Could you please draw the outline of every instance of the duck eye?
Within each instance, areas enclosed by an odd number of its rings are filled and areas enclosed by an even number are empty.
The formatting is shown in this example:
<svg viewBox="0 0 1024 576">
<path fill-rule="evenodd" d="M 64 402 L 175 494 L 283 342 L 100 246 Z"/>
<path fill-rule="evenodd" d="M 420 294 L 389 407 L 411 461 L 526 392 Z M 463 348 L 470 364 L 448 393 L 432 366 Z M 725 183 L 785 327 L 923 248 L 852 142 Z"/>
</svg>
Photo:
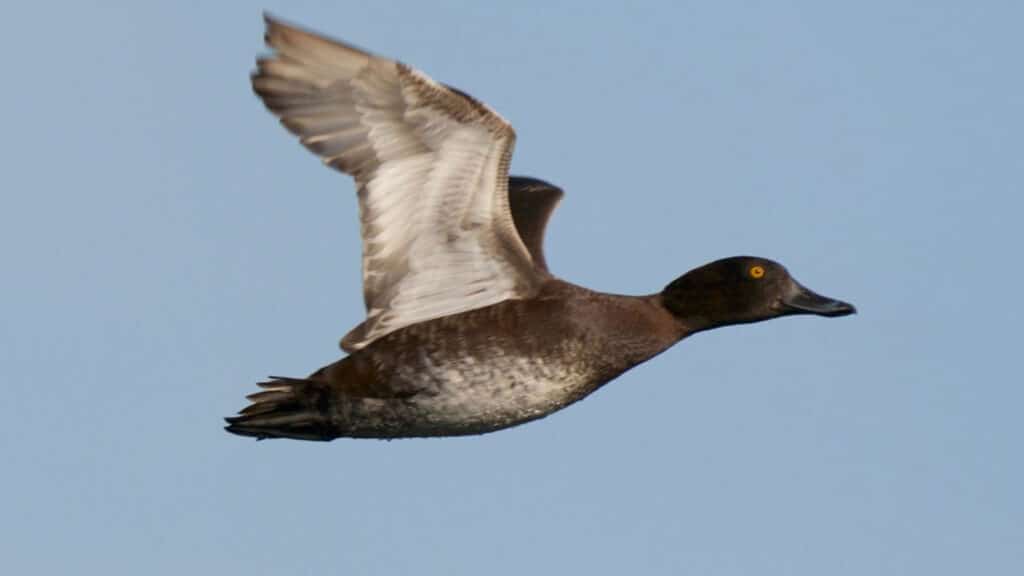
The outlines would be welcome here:
<svg viewBox="0 0 1024 576">
<path fill-rule="evenodd" d="M 765 271 L 763 267 L 759 265 L 754 265 L 749 270 L 749 276 L 755 279 L 760 279 L 765 275 Z"/>
</svg>

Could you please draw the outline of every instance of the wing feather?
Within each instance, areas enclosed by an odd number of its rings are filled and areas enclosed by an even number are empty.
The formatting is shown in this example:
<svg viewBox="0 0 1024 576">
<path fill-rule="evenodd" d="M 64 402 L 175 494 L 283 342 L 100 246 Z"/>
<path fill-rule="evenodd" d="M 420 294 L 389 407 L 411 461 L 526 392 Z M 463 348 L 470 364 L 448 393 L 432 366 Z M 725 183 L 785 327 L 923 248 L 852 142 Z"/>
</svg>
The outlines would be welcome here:
<svg viewBox="0 0 1024 576">
<path fill-rule="evenodd" d="M 538 179 L 513 175 L 509 180 L 509 199 L 515 225 L 520 237 L 529 251 L 536 266 L 544 271 L 548 270 L 543 248 L 545 232 L 549 219 L 563 196 L 563 191 L 554 185 Z"/>
<path fill-rule="evenodd" d="M 408 66 L 267 18 L 266 42 L 275 53 L 259 60 L 252 81 L 254 90 L 288 130 L 325 163 L 355 178 L 360 207 L 360 220 L 363 243 L 363 282 L 367 319 L 344 338 L 341 345 L 350 352 L 405 326 L 490 305 L 511 298 L 525 298 L 535 294 L 539 280 L 538 269 L 516 230 L 508 199 L 508 169 L 515 138 L 513 128 L 493 110 L 462 92 L 440 84 Z"/>
</svg>

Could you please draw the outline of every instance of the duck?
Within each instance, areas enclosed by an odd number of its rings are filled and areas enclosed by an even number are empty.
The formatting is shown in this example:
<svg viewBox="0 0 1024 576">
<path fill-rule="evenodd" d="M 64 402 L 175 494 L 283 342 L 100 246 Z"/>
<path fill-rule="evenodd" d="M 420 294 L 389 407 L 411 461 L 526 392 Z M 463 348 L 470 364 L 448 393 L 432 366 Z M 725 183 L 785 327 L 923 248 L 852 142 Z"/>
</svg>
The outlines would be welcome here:
<svg viewBox="0 0 1024 576">
<path fill-rule="evenodd" d="M 560 279 L 549 271 L 543 248 L 546 225 L 563 196 L 563 190 L 541 179 L 508 175 L 516 135 L 510 123 L 486 104 L 399 61 L 384 58 L 266 15 L 265 41 L 272 53 L 259 59 L 250 80 L 255 93 L 283 126 L 328 166 L 353 177 L 357 193 L 362 244 L 362 281 L 366 318 L 340 340 L 345 356 L 305 377 L 269 377 L 236 416 L 226 418 L 226 431 L 247 437 L 327 441 L 339 438 L 397 438 L 477 435 L 502 430 L 548 416 L 584 398 L 632 368 L 660 354 L 687 337 L 706 330 L 794 315 L 845 316 L 856 312 L 854 305 L 817 294 L 797 282 L 783 265 L 764 257 L 730 256 L 687 271 L 654 294 L 637 296 L 602 293 Z"/>
</svg>

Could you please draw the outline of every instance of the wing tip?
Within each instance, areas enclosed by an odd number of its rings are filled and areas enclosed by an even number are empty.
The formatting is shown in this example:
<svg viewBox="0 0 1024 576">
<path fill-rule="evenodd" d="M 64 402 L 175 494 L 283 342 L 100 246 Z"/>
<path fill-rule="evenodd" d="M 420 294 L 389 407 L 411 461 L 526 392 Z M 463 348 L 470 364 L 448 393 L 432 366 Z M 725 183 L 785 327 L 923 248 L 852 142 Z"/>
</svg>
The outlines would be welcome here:
<svg viewBox="0 0 1024 576">
<path fill-rule="evenodd" d="M 339 50 L 349 56 L 356 56 L 372 59 L 381 59 L 371 52 L 351 43 L 339 40 L 274 15 L 267 11 L 263 11 L 263 18 L 265 26 L 264 38 L 265 44 L 271 48 L 280 52 L 288 51 L 289 49 L 307 53 L 324 51 L 333 51 L 336 56 Z"/>
</svg>

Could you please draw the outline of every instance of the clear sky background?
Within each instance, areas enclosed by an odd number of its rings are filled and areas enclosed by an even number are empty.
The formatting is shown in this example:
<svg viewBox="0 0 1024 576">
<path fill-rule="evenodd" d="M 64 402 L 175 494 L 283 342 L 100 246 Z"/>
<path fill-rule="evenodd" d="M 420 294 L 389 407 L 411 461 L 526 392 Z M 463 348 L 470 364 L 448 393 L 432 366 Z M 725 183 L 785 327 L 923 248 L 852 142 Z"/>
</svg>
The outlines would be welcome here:
<svg viewBox="0 0 1024 576">
<path fill-rule="evenodd" d="M 939 575 L 1024 573 L 1022 326 L 1024 147 L 1024 4 L 1013 2 L 506 2 L 374 2 L 109 2 L 19 2 L 4 9 L 0 214 L 0 383 L 0 553 L 6 574 L 460 574 Z M 841 319 L 791 318 L 699 334 L 549 419 L 483 437 L 405 441 L 257 442 L 223 433 L 222 423 L 267 374 L 303 375 L 340 356 L 336 341 L 363 316 L 355 197 L 350 179 L 323 167 L 276 123 L 250 91 L 248 75 L 262 48 L 262 9 L 406 62 L 489 103 L 518 128 L 513 172 L 549 179 L 568 193 L 548 232 L 548 261 L 567 280 L 612 293 L 649 293 L 705 261 L 738 253 L 772 257 L 812 289 L 856 303 L 861 314 Z"/>
</svg>

